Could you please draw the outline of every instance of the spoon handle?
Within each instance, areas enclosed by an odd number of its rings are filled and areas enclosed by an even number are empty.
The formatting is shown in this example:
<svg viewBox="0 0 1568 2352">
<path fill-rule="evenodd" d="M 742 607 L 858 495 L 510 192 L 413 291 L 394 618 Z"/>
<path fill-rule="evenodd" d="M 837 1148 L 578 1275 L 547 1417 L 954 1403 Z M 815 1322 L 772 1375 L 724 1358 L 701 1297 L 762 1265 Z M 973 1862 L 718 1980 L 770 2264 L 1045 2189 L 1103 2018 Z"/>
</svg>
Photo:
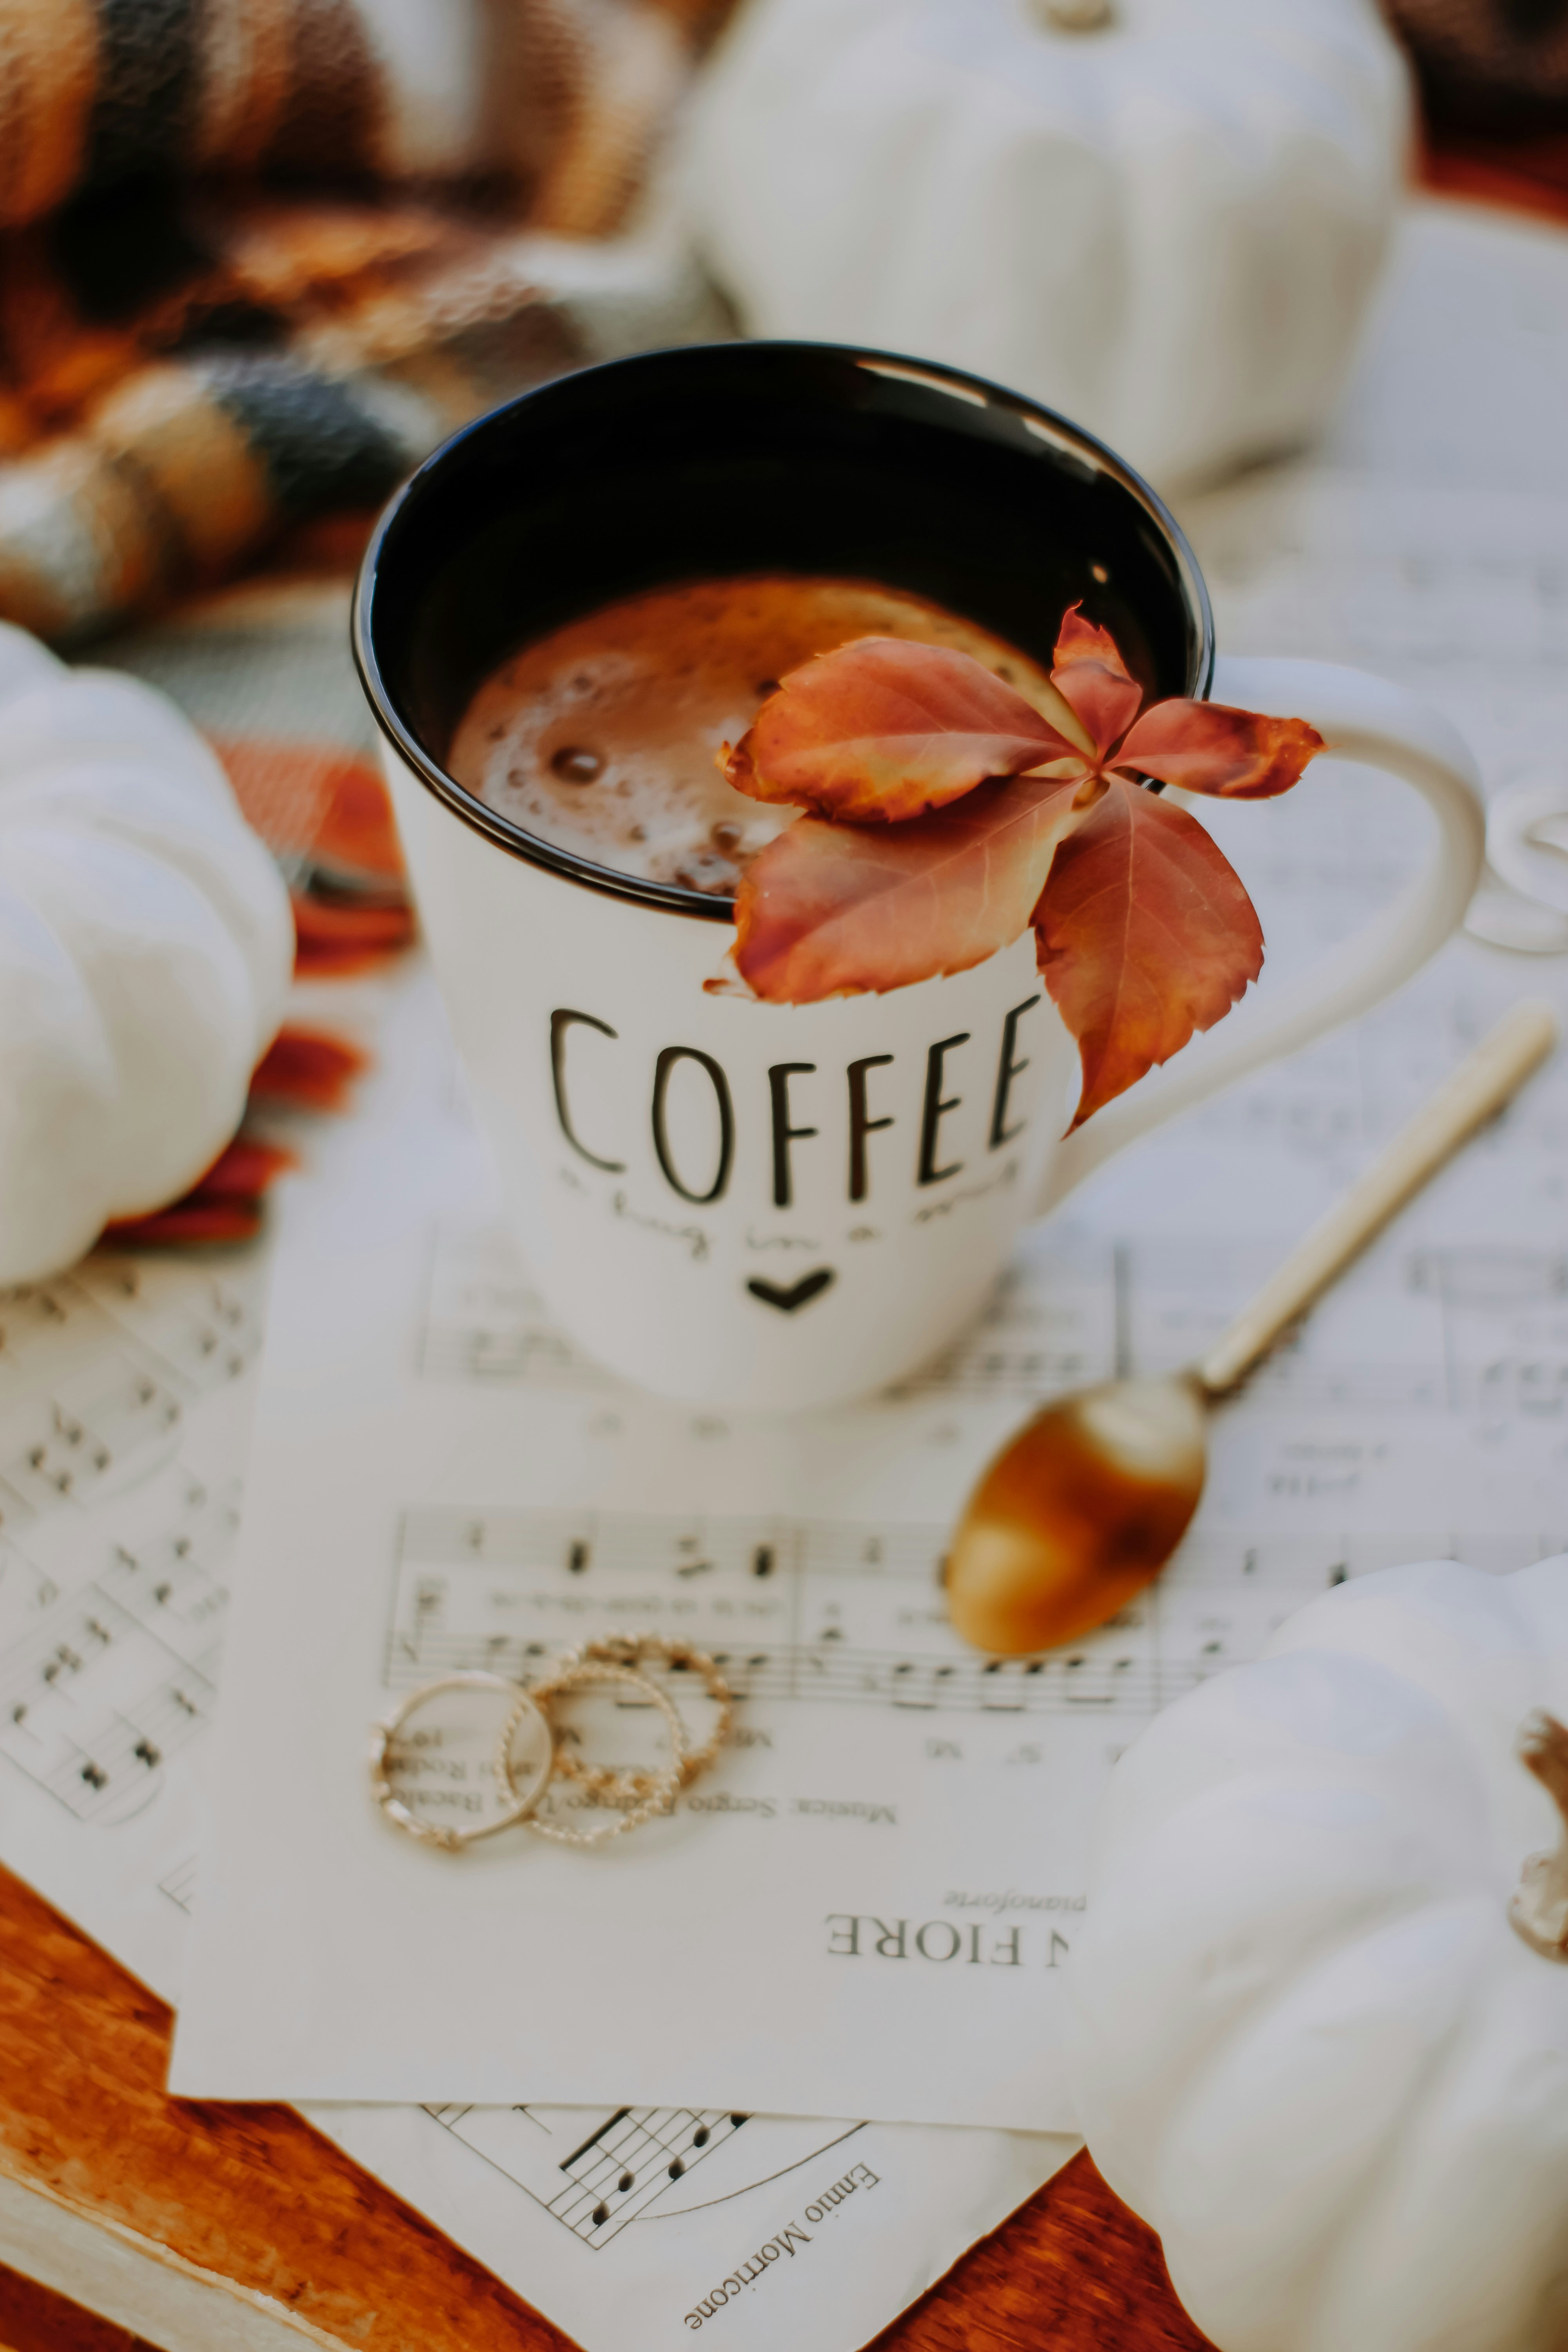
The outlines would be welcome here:
<svg viewBox="0 0 1568 2352">
<path fill-rule="evenodd" d="M 1558 1042 L 1558 1022 L 1551 1005 L 1536 999 L 1517 1004 L 1458 1066 L 1327 1214 L 1311 1229 L 1194 1370 L 1199 1384 L 1212 1396 L 1228 1391 L 1395 1213 L 1442 1167 L 1456 1149 L 1502 1107 Z"/>
</svg>

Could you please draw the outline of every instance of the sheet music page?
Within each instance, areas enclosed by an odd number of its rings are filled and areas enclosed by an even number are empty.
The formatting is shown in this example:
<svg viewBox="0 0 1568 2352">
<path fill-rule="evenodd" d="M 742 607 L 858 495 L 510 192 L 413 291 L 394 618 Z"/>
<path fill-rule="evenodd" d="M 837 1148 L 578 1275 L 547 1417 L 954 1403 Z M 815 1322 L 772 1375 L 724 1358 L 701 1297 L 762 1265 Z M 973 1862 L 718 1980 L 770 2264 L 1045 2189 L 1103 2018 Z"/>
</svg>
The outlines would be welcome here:
<svg viewBox="0 0 1568 2352">
<path fill-rule="evenodd" d="M 1527 989 L 1563 991 L 1563 970 L 1460 940 L 1386 1008 L 1131 1152 L 1025 1244 L 980 1330 L 906 1391 L 834 1415 L 756 1423 L 658 1404 L 604 1381 L 547 1325 L 499 1221 L 479 1151 L 455 1115 L 435 1005 L 411 1003 L 395 1085 L 309 1202 L 299 1194 L 281 1246 L 240 1602 L 241 1655 L 216 1775 L 219 1829 L 173 2079 L 192 2095 L 447 2099 L 595 2094 L 763 2108 L 841 2106 L 915 2122 L 1070 2128 L 1056 2043 L 1060 1971 L 1082 1895 L 1089 1822 L 1111 1760 L 1159 1704 L 1259 1645 L 1282 1615 L 1341 1576 L 1447 1550 L 1507 1567 L 1568 1541 L 1561 1485 L 1563 1071 L 1553 1068 L 1415 1205 L 1216 1422 L 1209 1495 L 1177 1561 L 1144 1601 L 1071 1651 L 997 1665 L 963 1648 L 946 1626 L 937 1578 L 945 1532 L 975 1471 L 1034 1399 L 1119 1369 L 1162 1370 L 1188 1359 L 1493 1018 Z M 1347 654 L 1420 685 L 1459 719 L 1499 782 L 1562 740 L 1564 514 L 1549 500 L 1407 491 L 1318 473 L 1244 486 L 1193 513 L 1231 645 Z M 677 1811 L 601 1857 L 542 1851 L 523 1832 L 451 1864 L 390 1833 L 363 1797 L 360 1744 L 387 1697 L 461 1664 L 529 1674 L 563 1641 L 630 1626 L 684 1632 L 721 1654 L 742 1696 L 742 1738 Z M 1397 785 L 1325 762 L 1284 803 L 1215 812 L 1215 827 L 1260 901 L 1274 985 L 1391 899 L 1416 856 L 1426 816 Z M 465 1952 L 462 2001 L 420 2000 L 456 1948 Z M 263 1777 L 250 1768 L 287 1694 L 289 1734 Z"/>
<path fill-rule="evenodd" d="M 991 1384 L 971 1403 L 954 1381 L 834 1416 L 734 1422 L 612 1389 L 493 1378 L 444 1329 L 455 1225 L 492 1226 L 498 1211 L 475 1134 L 455 1113 L 455 1069 L 433 983 L 399 998 L 363 1116 L 324 1144 L 319 1174 L 283 1206 L 223 1736 L 215 1768 L 218 1811 L 171 2078 L 182 2091 L 353 2100 L 609 2099 L 763 2112 L 858 2110 L 892 2121 L 1068 2129 L 1038 2020 L 1051 2009 L 1080 1887 L 1086 1821 L 1108 1754 L 1107 1710 L 1145 1712 L 1162 1664 L 1155 1645 L 997 1667 L 954 1642 L 936 1581 L 952 1503 L 1017 1402 Z M 526 1675 L 581 1634 L 647 1628 L 683 1633 L 719 1655 L 742 1703 L 735 1738 L 674 1812 L 599 1854 L 560 1852 L 521 1832 L 451 1858 L 397 1835 L 369 1802 L 366 1728 L 393 1696 L 463 1664 Z M 463 1950 L 463 2000 L 420 1998 Z M 267 1772 L 245 1767 L 266 1714 Z"/>
<path fill-rule="evenodd" d="M 0 1858 L 168 1998 L 176 1989 L 195 1868 L 192 1759 L 202 1751 L 212 1716 L 260 1336 L 261 1266 L 253 1261 L 100 1253 L 58 1279 L 0 1296 Z"/>
</svg>

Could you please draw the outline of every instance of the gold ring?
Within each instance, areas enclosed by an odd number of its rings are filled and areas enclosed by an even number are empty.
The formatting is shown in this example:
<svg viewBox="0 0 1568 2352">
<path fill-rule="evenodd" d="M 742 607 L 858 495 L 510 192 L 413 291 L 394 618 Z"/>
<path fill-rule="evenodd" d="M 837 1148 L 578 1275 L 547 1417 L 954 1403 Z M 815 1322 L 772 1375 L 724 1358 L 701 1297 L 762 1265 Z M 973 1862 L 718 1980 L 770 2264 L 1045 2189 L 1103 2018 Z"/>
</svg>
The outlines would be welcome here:
<svg viewBox="0 0 1568 2352">
<path fill-rule="evenodd" d="M 662 1711 L 670 1731 L 671 1751 L 668 1764 L 658 1772 L 609 1776 L 609 1782 L 595 1793 L 632 1797 L 636 1801 L 609 1822 L 590 1830 L 578 1830 L 539 1819 L 530 1807 L 521 1817 L 534 1832 L 563 1845 L 590 1849 L 640 1825 L 668 1808 L 682 1784 L 686 1744 L 684 1725 L 672 1703 L 652 1680 L 620 1661 L 577 1653 L 560 1660 L 550 1674 L 521 1695 L 500 1735 L 495 1753 L 495 1773 L 504 1801 L 518 1796 L 512 1771 L 511 1749 L 517 1729 L 530 1706 L 540 1712 L 552 1697 L 587 1684 L 628 1685 L 636 1688 Z M 587 1781 L 586 1772 L 563 1770 L 563 1759 L 555 1757 L 555 1776 Z"/>
<path fill-rule="evenodd" d="M 416 1840 L 453 1853 L 526 1820 L 543 1794 L 554 1769 L 553 1736 L 548 1718 L 522 1686 L 510 1678 L 478 1670 L 450 1674 L 418 1686 L 373 1727 L 369 1760 L 373 1794 L 390 1822 Z M 507 1719 L 506 1739 L 509 1751 L 518 1727 L 530 1713 L 537 1719 L 543 1760 L 535 1762 L 526 1783 L 521 1789 L 509 1769 L 502 1793 L 509 1810 L 478 1826 L 436 1824 L 419 1815 L 394 1788 L 388 1768 L 392 1744 L 412 1714 L 437 1695 L 449 1690 L 498 1692 L 514 1700 Z"/>
<path fill-rule="evenodd" d="M 707 1695 L 718 1704 L 718 1718 L 708 1740 L 700 1747 L 691 1747 L 682 1720 L 679 1746 L 681 1787 L 688 1785 L 714 1761 L 731 1727 L 734 1704 L 732 1694 L 712 1658 L 684 1641 L 651 1635 L 610 1636 L 584 1643 L 574 1655 L 637 1669 L 647 1660 L 658 1660 L 676 1674 L 694 1673 L 701 1677 Z M 636 1799 L 647 1793 L 652 1776 L 641 1771 L 620 1772 L 583 1764 L 564 1752 L 556 1759 L 555 1776 L 577 1780 L 596 1793 Z"/>
</svg>

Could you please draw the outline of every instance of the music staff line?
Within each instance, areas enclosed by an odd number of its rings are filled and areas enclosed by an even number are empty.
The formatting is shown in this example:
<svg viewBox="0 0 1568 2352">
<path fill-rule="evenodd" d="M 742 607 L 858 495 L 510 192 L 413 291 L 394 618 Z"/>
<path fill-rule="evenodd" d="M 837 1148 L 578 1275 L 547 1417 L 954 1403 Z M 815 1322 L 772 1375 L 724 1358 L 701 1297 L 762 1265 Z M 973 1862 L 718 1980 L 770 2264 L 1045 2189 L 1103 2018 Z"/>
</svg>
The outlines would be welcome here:
<svg viewBox="0 0 1568 2352">
<path fill-rule="evenodd" d="M 628 1575 L 643 1580 L 640 1593 L 763 1592 L 820 1583 L 940 1586 L 947 1530 L 935 1522 L 869 1522 L 512 1507 L 463 1509 L 437 1506 L 408 1508 L 401 1517 L 396 1550 L 399 1569 L 430 1572 L 432 1580 L 468 1570 L 525 1570 L 563 1602 L 598 1593 L 609 1579 Z M 1568 1547 L 1568 1532 L 1494 1527 L 1489 1531 L 1426 1529 L 1290 1534 L 1247 1529 L 1200 1531 L 1178 1549 L 1159 1589 L 1285 1585 L 1321 1588 L 1325 1582 L 1405 1558 L 1447 1556 L 1479 1565 L 1522 1566 Z"/>
<path fill-rule="evenodd" d="M 106 1820 L 137 1809 L 168 1759 L 205 1727 L 213 1711 L 219 1631 L 227 1596 L 208 1562 L 231 1538 L 237 1514 L 233 1499 L 193 1483 L 186 1495 L 186 1517 L 163 1536 L 136 1550 L 114 1543 L 100 1571 L 67 1596 L 42 1583 L 50 1597 L 37 1622 L 7 1645 L 0 1661 L 0 1754 L 82 1820 Z M 16 1550 L 0 1549 L 0 1570 L 26 1562 Z"/>
<path fill-rule="evenodd" d="M 1388 1411 L 1416 1414 L 1480 1412 L 1505 1406 L 1525 1412 L 1568 1411 L 1568 1356 L 1540 1352 L 1494 1355 L 1474 1364 L 1317 1362 L 1293 1354 L 1286 1342 L 1278 1356 L 1251 1377 L 1245 1396 L 1253 1410 Z M 982 1334 L 954 1355 L 903 1380 L 886 1393 L 894 1400 L 950 1394 L 1020 1396 L 1044 1399 L 1113 1376 L 1110 1359 L 1094 1351 L 1001 1347 Z M 617 1383 L 576 1356 L 552 1332 L 510 1336 L 481 1333 L 434 1335 L 420 1360 L 426 1379 L 614 1393 Z M 1184 1351 L 1141 1351 L 1144 1369 L 1152 1373 L 1178 1369 Z"/>
<path fill-rule="evenodd" d="M 399 1526 L 398 1558 L 403 1565 L 447 1568 L 460 1565 L 563 1571 L 572 1580 L 618 1572 L 664 1571 L 690 1585 L 711 1577 L 739 1576 L 760 1586 L 797 1574 L 889 1576 L 931 1582 L 940 1572 L 945 1531 L 930 1522 L 870 1523 L 790 1518 L 500 1507 L 467 1510 L 435 1505 L 406 1509 Z"/>
<path fill-rule="evenodd" d="M 89 1727 L 79 1733 L 64 1725 L 57 1712 L 14 1701 L 7 1702 L 0 1729 L 0 1752 L 84 1822 L 132 1808 L 171 1757 L 205 1727 L 213 1713 L 216 1690 L 209 1677 L 189 1668 L 173 1674 L 121 1706 L 93 1713 Z M 65 1681 L 89 1668 L 93 1659 L 72 1648 L 68 1641 L 56 1644 L 50 1661 Z"/>
<path fill-rule="evenodd" d="M 991 1660 L 959 1650 L 943 1624 L 940 1598 L 942 1528 L 925 1523 L 885 1524 L 514 1508 L 468 1512 L 443 1505 L 405 1511 L 383 1664 L 387 1686 L 400 1690 L 443 1673 L 479 1667 L 528 1680 L 541 1672 L 567 1628 L 575 1639 L 587 1622 L 674 1629 L 714 1655 L 741 1698 L 870 1704 L 901 1713 L 1047 1716 L 1152 1713 L 1207 1676 L 1254 1654 L 1284 1613 L 1335 1584 L 1398 1559 L 1452 1556 L 1491 1569 L 1520 1566 L 1563 1548 L 1562 1534 L 1495 1531 L 1480 1539 L 1411 1531 L 1352 1537 L 1212 1533 L 1182 1549 L 1158 1584 L 1082 1645 L 1029 1659 Z"/>
<path fill-rule="evenodd" d="M 194 1396 L 237 1377 L 247 1368 L 260 1339 L 258 1320 L 244 1298 L 209 1274 L 105 1255 L 89 1258 L 72 1273 L 44 1283 L 0 1291 L 0 1372 L 37 1391 L 33 1367 L 70 1369 L 100 1360 L 110 1346 L 117 1347 L 144 1370 Z"/>
<path fill-rule="evenodd" d="M 51 1282 L 0 1291 L 0 1528 L 10 1533 L 62 1507 L 91 1507 L 102 1496 L 149 1476 L 179 1452 L 187 1409 L 207 1392 L 244 1374 L 258 1345 L 259 1328 L 244 1301 L 214 1277 L 114 1257 L 111 1253 Z"/>
<path fill-rule="evenodd" d="M 955 1345 L 889 1391 L 890 1399 L 1015 1394 L 1037 1399 L 1136 1369 L 1157 1374 L 1188 1360 L 1204 1335 L 1225 1321 L 1219 1307 L 1233 1292 L 1237 1302 L 1274 1261 L 1268 1247 L 1205 1242 L 1126 1244 L 1087 1240 L 1026 1251 L 1003 1277 L 988 1310 Z M 1287 1341 L 1247 1385 L 1244 1409 L 1465 1413 L 1510 1409 L 1531 1414 L 1568 1412 L 1568 1352 L 1553 1338 L 1523 1341 L 1481 1326 L 1527 1308 L 1551 1309 L 1563 1299 L 1568 1267 L 1561 1253 L 1479 1245 L 1418 1249 L 1396 1266 L 1364 1276 L 1397 1299 L 1429 1303 L 1434 1319 L 1405 1358 L 1340 1360 Z M 558 1331 L 503 1234 L 455 1223 L 435 1230 L 419 1359 L 425 1379 L 604 1393 L 618 1385 Z"/>
<path fill-rule="evenodd" d="M 631 2107 L 615 2111 L 555 2168 L 565 2183 L 558 2190 L 533 2168 L 531 2179 L 506 2164 L 500 2151 L 505 2126 L 521 2111 L 432 2106 L 425 2112 L 523 2189 L 592 2250 L 609 2244 L 625 2226 L 715 2150 L 731 2140 L 751 2117 L 738 2113 Z"/>
<path fill-rule="evenodd" d="M 1235 1661 L 1222 1643 L 1206 1644 L 1210 1655 L 1167 1662 L 1135 1650 L 1120 1655 L 1090 1652 L 1013 1660 L 904 1654 L 831 1641 L 710 1651 L 738 1699 L 879 1702 L 912 1715 L 940 1713 L 1026 1716 L 1153 1712 L 1205 1677 Z M 397 1692 L 447 1673 L 480 1668 L 527 1683 L 544 1671 L 552 1645 L 514 1635 L 449 1633 L 427 1631 L 416 1642 L 400 1633 L 389 1643 L 385 1671 L 388 1687 Z M 656 1676 L 677 1690 L 676 1679 L 666 1674 Z"/>
</svg>

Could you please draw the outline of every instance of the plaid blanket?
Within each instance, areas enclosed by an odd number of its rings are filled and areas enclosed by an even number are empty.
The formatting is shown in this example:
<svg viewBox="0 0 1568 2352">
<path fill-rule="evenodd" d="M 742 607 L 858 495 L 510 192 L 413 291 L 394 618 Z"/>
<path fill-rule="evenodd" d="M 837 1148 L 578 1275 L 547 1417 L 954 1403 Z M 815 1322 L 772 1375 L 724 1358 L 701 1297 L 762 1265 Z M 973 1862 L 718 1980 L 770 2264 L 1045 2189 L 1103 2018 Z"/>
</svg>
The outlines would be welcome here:
<svg viewBox="0 0 1568 2352">
<path fill-rule="evenodd" d="M 7 0 L 0 12 L 0 228 L 38 220 L 82 193 L 146 177 L 266 172 L 403 182 L 499 173 L 524 183 L 542 225 L 584 235 L 610 227 L 636 181 L 649 135 L 683 71 L 683 52 L 714 10 L 702 0 L 438 0 L 414 10 L 390 0 Z"/>
<path fill-rule="evenodd" d="M 359 0 L 0 0 L 0 614 L 58 642 L 75 642 L 239 570 L 286 525 L 335 508 L 372 509 L 449 429 L 494 402 L 563 369 L 632 348 L 726 332 L 724 314 L 677 241 L 653 226 L 627 234 L 711 10 L 705 0 L 442 0 L 421 10 Z"/>
</svg>

